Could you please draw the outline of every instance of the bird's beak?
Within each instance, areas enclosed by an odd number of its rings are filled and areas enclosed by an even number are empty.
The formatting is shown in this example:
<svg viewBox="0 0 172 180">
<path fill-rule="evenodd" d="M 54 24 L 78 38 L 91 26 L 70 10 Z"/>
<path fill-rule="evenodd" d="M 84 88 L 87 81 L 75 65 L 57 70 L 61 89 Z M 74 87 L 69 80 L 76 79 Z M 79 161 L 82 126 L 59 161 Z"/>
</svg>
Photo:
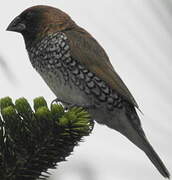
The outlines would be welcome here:
<svg viewBox="0 0 172 180">
<path fill-rule="evenodd" d="M 21 32 L 26 29 L 26 25 L 22 22 L 20 17 L 18 15 L 9 25 L 6 30 L 8 31 Z"/>
</svg>

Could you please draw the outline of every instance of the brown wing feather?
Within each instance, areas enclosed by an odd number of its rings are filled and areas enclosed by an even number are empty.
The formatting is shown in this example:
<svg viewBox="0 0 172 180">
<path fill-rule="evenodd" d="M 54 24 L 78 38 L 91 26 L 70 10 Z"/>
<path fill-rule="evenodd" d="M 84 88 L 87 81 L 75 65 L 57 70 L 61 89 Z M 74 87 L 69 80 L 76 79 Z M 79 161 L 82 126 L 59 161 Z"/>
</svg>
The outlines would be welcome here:
<svg viewBox="0 0 172 180">
<path fill-rule="evenodd" d="M 91 35 L 81 28 L 76 27 L 78 28 L 69 31 L 65 31 L 65 33 L 68 38 L 69 43 L 71 51 L 71 56 L 82 64 L 86 66 L 90 71 L 95 73 L 98 77 L 104 80 L 109 86 L 120 94 L 127 100 L 136 107 L 138 108 L 138 106 L 132 95 L 117 73 L 115 71 L 107 55 L 104 50 L 99 44 Z"/>
</svg>

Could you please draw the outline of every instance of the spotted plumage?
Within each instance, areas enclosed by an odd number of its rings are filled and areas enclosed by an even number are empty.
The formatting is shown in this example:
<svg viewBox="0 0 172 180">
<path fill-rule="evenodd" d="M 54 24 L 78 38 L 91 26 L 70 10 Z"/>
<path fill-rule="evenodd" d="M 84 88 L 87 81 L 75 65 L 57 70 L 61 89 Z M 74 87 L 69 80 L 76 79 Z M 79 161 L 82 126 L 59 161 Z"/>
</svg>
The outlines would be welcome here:
<svg viewBox="0 0 172 180">
<path fill-rule="evenodd" d="M 14 19 L 9 26 L 7 30 L 19 32 L 23 35 L 31 63 L 57 97 L 62 100 L 63 103 L 68 102 L 77 105 L 90 105 L 88 109 L 87 109 L 94 120 L 101 124 L 103 124 L 119 132 L 125 136 L 138 147 L 143 150 L 162 175 L 169 178 L 170 174 L 161 160 L 148 141 L 142 128 L 140 120 L 135 108 L 138 108 L 137 103 L 128 89 L 114 69 L 106 53 L 99 43 L 86 31 L 75 23 L 67 14 L 60 10 L 49 6 L 35 6 L 27 9 Z"/>
<path fill-rule="evenodd" d="M 70 54 L 70 50 L 67 38 L 64 33 L 59 32 L 47 36 L 33 46 L 32 48 L 28 49 L 28 53 L 32 64 L 35 69 L 41 74 L 47 72 L 47 78 L 51 81 L 51 79 L 57 80 L 57 77 L 52 76 L 52 73 L 56 74 L 60 73 L 63 78 L 63 83 L 66 84 L 66 83 L 70 84 L 71 90 L 72 92 L 72 86 L 76 86 L 86 94 L 90 96 L 90 98 L 95 98 L 102 103 L 106 103 L 107 110 L 113 111 L 114 108 L 122 108 L 122 104 L 123 102 L 122 97 L 119 96 L 118 93 L 113 90 L 102 80 L 93 73 L 88 70 L 77 61 L 72 58 Z M 61 82 L 55 84 L 58 86 L 52 90 L 55 92 L 61 84 Z M 71 99 L 67 101 L 72 101 Z"/>
</svg>

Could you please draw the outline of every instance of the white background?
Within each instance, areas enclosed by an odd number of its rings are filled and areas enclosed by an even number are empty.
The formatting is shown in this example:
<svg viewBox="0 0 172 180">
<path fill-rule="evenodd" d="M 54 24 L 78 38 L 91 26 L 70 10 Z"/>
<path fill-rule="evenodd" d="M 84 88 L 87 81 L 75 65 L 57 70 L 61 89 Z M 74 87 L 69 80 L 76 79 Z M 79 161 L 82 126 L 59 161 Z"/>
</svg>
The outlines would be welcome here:
<svg viewBox="0 0 172 180">
<path fill-rule="evenodd" d="M 55 97 L 40 77 L 31 66 L 25 50 L 24 42 L 21 35 L 14 33 L 4 31 L 11 20 L 25 9 L 31 6 L 41 4 L 45 4 L 57 7 L 67 12 L 78 24 L 86 29 L 100 42 L 107 52 L 113 65 L 129 88 L 139 105 L 145 116 L 141 115 L 142 123 L 148 137 L 154 147 L 161 157 L 172 174 L 172 74 L 172 0 L 93 0 L 84 1 L 78 0 L 71 1 L 67 0 L 53 0 L 49 1 L 33 0 L 28 1 L 18 0 L 6 0 L 1 2 L 0 11 L 0 97 L 6 96 L 10 96 L 15 99 L 22 96 L 26 97 L 31 102 L 34 97 L 43 96 L 50 102 Z M 80 146 L 75 148 L 73 155 L 67 158 L 69 162 L 64 162 L 60 163 L 57 170 L 50 180 L 139 180 L 144 180 L 153 179 L 159 180 L 163 179 L 156 169 L 153 166 L 143 152 L 138 149 L 125 138 L 118 133 L 103 126 L 96 124 L 93 132 L 91 136 L 85 138 L 85 142 L 80 143 Z"/>
</svg>

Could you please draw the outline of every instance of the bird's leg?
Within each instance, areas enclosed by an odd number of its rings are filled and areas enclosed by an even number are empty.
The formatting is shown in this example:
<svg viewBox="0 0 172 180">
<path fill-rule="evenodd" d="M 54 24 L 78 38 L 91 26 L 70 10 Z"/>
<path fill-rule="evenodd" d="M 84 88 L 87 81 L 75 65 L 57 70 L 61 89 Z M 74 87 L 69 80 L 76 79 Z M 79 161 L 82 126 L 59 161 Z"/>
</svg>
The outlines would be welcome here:
<svg viewBox="0 0 172 180">
<path fill-rule="evenodd" d="M 70 103 L 59 98 L 54 99 L 51 103 L 52 106 L 53 103 L 57 103 L 60 102 L 64 104 L 66 104 L 70 106 L 72 103 Z"/>
<path fill-rule="evenodd" d="M 65 101 L 59 98 L 54 99 L 51 103 L 51 105 L 55 102 L 56 103 L 60 102 L 68 105 L 66 106 L 65 107 L 66 110 L 74 107 L 81 107 L 87 110 L 87 109 L 91 108 L 95 108 L 96 106 L 93 104 L 73 104 Z M 91 127 L 90 132 L 93 130 L 95 123 L 93 119 L 91 119 L 90 122 L 90 124 L 92 128 Z"/>
<path fill-rule="evenodd" d="M 59 98 L 54 99 L 51 103 L 51 105 L 56 102 L 56 103 L 59 102 L 60 102 L 66 105 L 65 109 L 66 107 L 66 109 L 70 109 L 74 107 L 81 107 L 85 109 L 95 108 L 95 105 L 93 104 L 76 104 L 69 102 L 63 100 Z"/>
</svg>

